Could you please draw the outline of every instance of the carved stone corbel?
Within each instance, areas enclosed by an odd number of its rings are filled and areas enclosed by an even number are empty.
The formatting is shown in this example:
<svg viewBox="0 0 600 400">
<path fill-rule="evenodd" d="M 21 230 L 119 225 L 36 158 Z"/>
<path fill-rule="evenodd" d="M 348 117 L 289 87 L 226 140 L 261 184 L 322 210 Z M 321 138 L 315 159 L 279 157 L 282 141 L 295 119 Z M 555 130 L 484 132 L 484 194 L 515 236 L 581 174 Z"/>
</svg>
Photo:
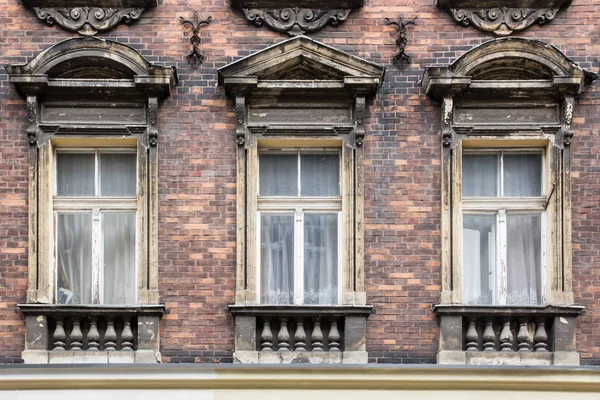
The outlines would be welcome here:
<svg viewBox="0 0 600 400">
<path fill-rule="evenodd" d="M 246 128 L 246 98 L 243 96 L 235 96 L 236 126 L 236 141 L 239 146 L 243 146 L 245 144 L 247 131 Z"/>
<path fill-rule="evenodd" d="M 567 147 L 571 145 L 572 138 L 574 134 L 571 125 L 573 117 L 574 101 L 574 96 L 565 96 L 563 101 L 561 105 L 561 129 L 563 136 L 563 144 Z"/>
<path fill-rule="evenodd" d="M 335 26 L 345 21 L 350 13 L 351 9 L 317 9 L 293 7 L 288 8 L 270 9 L 242 8 L 244 17 L 255 25 L 261 27 L 263 24 L 273 30 L 295 36 L 318 31 L 328 24 Z"/>
<path fill-rule="evenodd" d="M 148 97 L 148 109 L 147 114 L 148 126 L 148 138 L 150 146 L 156 146 L 158 141 L 158 99 L 155 97 Z"/>
<path fill-rule="evenodd" d="M 444 147 L 448 147 L 452 144 L 454 136 L 454 130 L 452 129 L 453 107 L 453 97 L 445 97 L 442 104 L 442 143 Z"/>
<path fill-rule="evenodd" d="M 355 141 L 357 146 L 362 146 L 364 142 L 365 131 L 364 122 L 366 107 L 366 98 L 362 96 L 355 97 L 355 126 L 354 130 L 355 136 Z"/>
<path fill-rule="evenodd" d="M 39 108 L 37 96 L 27 96 L 26 103 L 27 101 L 27 107 L 28 125 L 27 129 L 28 143 L 31 145 L 37 145 L 38 125 L 38 108 Z"/>
</svg>

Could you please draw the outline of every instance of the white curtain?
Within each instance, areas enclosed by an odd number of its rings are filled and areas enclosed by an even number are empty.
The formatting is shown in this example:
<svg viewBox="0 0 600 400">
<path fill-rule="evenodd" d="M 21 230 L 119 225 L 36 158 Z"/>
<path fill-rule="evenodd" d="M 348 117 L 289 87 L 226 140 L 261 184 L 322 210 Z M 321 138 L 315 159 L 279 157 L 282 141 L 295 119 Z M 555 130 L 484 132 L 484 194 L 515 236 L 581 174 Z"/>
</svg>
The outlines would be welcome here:
<svg viewBox="0 0 600 400">
<path fill-rule="evenodd" d="M 294 294 L 294 215 L 268 214 L 262 213 L 260 222 L 261 262 L 261 304 L 293 304 Z"/>
<path fill-rule="evenodd" d="M 541 291 L 541 215 L 512 215 L 508 214 L 507 220 L 507 305 L 535 305 L 542 304 Z"/>
<path fill-rule="evenodd" d="M 103 252 L 104 304 L 135 304 L 136 282 L 135 244 L 136 238 L 135 232 L 136 222 L 136 213 L 110 213 L 104 212 L 102 216 Z"/>
<path fill-rule="evenodd" d="M 542 162 L 542 158 L 541 154 L 504 154 L 504 195 L 508 197 L 524 197 L 541 196 Z"/>
<path fill-rule="evenodd" d="M 339 196 L 340 192 L 339 165 L 339 154 L 336 150 L 329 153 L 307 154 L 301 154 L 301 196 Z"/>
<path fill-rule="evenodd" d="M 304 304 L 338 304 L 338 223 L 337 214 L 305 214 L 304 219 Z"/>
<path fill-rule="evenodd" d="M 261 154 L 259 158 L 259 194 L 263 196 L 298 196 L 298 156 L 295 154 Z"/>
<path fill-rule="evenodd" d="M 94 154 L 74 153 L 57 153 L 57 196 L 95 196 L 95 158 Z"/>
<path fill-rule="evenodd" d="M 58 213 L 57 218 L 57 304 L 92 304 L 92 213 Z"/>
<path fill-rule="evenodd" d="M 463 303 L 468 304 L 476 304 L 480 305 L 493 304 L 496 302 L 495 296 L 496 280 L 497 273 L 496 268 L 496 234 L 495 230 L 496 222 L 496 215 L 464 215 L 463 220 Z"/>
<path fill-rule="evenodd" d="M 499 167 L 499 154 L 464 154 L 462 162 L 462 193 L 464 197 L 494 197 L 499 195 L 498 191 Z"/>
<path fill-rule="evenodd" d="M 116 153 L 100 153 L 100 196 L 136 196 L 136 155 L 131 153 L 122 154 Z"/>
</svg>

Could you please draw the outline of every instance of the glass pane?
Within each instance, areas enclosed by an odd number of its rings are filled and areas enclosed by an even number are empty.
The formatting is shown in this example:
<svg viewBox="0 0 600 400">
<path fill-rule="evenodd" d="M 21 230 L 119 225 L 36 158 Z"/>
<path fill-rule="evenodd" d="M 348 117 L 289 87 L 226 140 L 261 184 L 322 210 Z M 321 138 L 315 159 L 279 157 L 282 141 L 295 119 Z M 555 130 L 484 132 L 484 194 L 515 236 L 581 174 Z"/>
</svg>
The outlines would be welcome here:
<svg viewBox="0 0 600 400">
<path fill-rule="evenodd" d="M 136 154 L 130 153 L 125 154 L 111 153 L 102 153 L 100 156 L 100 192 L 101 196 L 136 196 Z"/>
<path fill-rule="evenodd" d="M 92 304 L 92 213 L 58 213 L 57 218 L 57 226 L 56 230 L 57 242 L 57 304 Z"/>
<path fill-rule="evenodd" d="M 507 305 L 537 305 L 542 304 L 541 275 L 541 214 L 527 215 L 509 215 L 507 217 Z"/>
<path fill-rule="evenodd" d="M 261 248 L 260 253 L 261 283 L 261 304 L 293 304 L 294 284 L 294 215 L 268 214 L 262 213 L 260 223 L 260 234 Z"/>
<path fill-rule="evenodd" d="M 102 213 L 103 262 L 103 281 L 104 304 L 135 304 L 136 282 L 136 258 L 135 254 L 136 246 L 136 213 Z"/>
<path fill-rule="evenodd" d="M 463 217 L 463 303 L 468 304 L 475 304 L 480 305 L 493 304 L 497 303 L 496 288 L 497 271 L 496 266 L 496 215 L 465 215 Z"/>
<path fill-rule="evenodd" d="M 298 196 L 298 158 L 297 154 L 261 154 L 259 160 L 259 194 L 263 196 Z"/>
<path fill-rule="evenodd" d="M 499 168 L 499 154 L 465 154 L 463 157 L 462 170 L 463 168 L 462 181 L 462 191 L 463 197 L 493 197 L 498 196 Z"/>
<path fill-rule="evenodd" d="M 311 154 L 301 154 L 301 196 L 339 196 L 340 192 L 340 186 L 339 169 L 340 163 L 339 152 L 333 151 L 329 153 Z"/>
<path fill-rule="evenodd" d="M 526 197 L 541 196 L 542 184 L 542 154 L 504 154 L 504 196 L 515 197 L 519 196 Z"/>
<path fill-rule="evenodd" d="M 304 221 L 304 304 L 338 304 L 338 214 L 305 214 Z"/>
<path fill-rule="evenodd" d="M 95 196 L 95 154 L 69 153 L 57 153 L 57 169 L 56 173 L 57 187 L 57 196 Z"/>
</svg>

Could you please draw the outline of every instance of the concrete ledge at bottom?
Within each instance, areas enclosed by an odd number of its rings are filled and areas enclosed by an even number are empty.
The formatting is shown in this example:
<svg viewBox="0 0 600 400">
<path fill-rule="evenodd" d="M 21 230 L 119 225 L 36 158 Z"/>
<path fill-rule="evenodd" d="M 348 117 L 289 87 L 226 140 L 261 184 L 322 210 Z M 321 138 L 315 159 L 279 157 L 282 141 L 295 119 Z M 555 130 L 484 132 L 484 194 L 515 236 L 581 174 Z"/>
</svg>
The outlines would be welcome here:
<svg viewBox="0 0 600 400">
<path fill-rule="evenodd" d="M 268 352 L 256 351 L 237 351 L 233 353 L 234 363 L 251 364 L 367 364 L 368 360 L 368 353 L 363 351 L 332 352 L 290 351 L 272 351 Z"/>
<path fill-rule="evenodd" d="M 496 351 L 490 352 L 440 351 L 437 355 L 437 363 L 448 365 L 510 365 L 533 366 L 548 366 L 552 365 L 573 366 L 580 366 L 579 353 L 575 352 L 500 352 Z"/>
<path fill-rule="evenodd" d="M 114 364 L 153 363 L 161 363 L 160 353 L 150 350 L 126 351 L 57 351 L 32 350 L 26 350 L 22 352 L 22 357 L 25 364 Z"/>
</svg>

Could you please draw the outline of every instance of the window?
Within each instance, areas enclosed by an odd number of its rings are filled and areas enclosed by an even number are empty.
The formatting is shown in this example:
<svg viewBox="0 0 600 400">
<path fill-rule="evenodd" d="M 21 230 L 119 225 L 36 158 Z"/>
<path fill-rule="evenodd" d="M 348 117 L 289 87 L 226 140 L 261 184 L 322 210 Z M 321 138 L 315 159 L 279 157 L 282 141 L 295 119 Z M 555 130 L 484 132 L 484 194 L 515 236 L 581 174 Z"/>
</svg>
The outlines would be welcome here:
<svg viewBox="0 0 600 400">
<path fill-rule="evenodd" d="M 463 303 L 468 304 L 487 305 L 538 305 L 544 303 L 542 254 L 545 240 L 544 224 L 546 199 L 544 195 L 543 152 L 539 150 L 508 150 L 464 151 L 462 161 L 462 177 Z"/>
<path fill-rule="evenodd" d="M 340 296 L 339 277 L 341 273 L 340 251 L 341 243 L 341 218 L 342 202 L 340 186 L 340 154 L 338 149 L 316 150 L 266 150 L 259 153 L 258 202 L 258 228 L 260 244 L 258 251 L 260 304 L 338 304 Z"/>
<path fill-rule="evenodd" d="M 137 189 L 136 151 L 87 150 L 56 150 L 55 194 L 53 201 L 55 227 L 56 297 L 56 304 L 136 304 L 136 251 Z"/>
</svg>

